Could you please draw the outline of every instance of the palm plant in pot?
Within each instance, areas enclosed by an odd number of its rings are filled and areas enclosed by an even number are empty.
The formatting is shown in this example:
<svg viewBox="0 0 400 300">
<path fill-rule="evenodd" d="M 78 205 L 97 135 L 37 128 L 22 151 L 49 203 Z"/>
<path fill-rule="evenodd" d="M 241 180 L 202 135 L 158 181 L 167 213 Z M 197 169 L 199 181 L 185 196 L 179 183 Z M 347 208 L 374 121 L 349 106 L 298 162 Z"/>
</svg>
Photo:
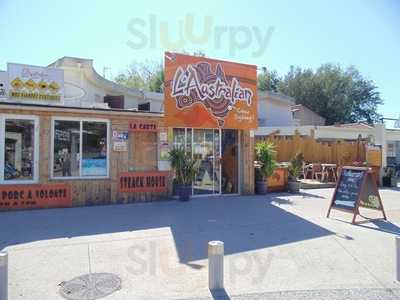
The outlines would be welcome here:
<svg viewBox="0 0 400 300">
<path fill-rule="evenodd" d="M 194 179 L 199 166 L 198 160 L 193 159 L 185 150 L 186 149 L 182 148 L 174 148 L 169 151 L 169 158 L 171 166 L 174 171 L 175 175 L 174 182 L 174 187 L 176 195 L 178 195 L 181 201 L 187 201 L 190 199 L 192 192 L 192 183 Z"/>
<path fill-rule="evenodd" d="M 268 189 L 267 184 L 267 178 L 272 176 L 277 166 L 277 163 L 274 157 L 276 152 L 275 150 L 275 146 L 273 143 L 266 141 L 261 141 L 263 142 L 258 142 L 255 146 L 256 161 L 255 162 L 255 173 L 256 181 L 255 183 L 256 193 L 261 194 L 266 194 Z"/>
<path fill-rule="evenodd" d="M 289 177 L 288 186 L 289 192 L 296 193 L 300 192 L 300 188 L 301 182 L 298 180 L 302 170 L 303 166 L 304 157 L 302 153 L 301 152 L 297 152 L 293 158 L 291 159 L 290 164 L 288 169 L 289 173 Z"/>
</svg>

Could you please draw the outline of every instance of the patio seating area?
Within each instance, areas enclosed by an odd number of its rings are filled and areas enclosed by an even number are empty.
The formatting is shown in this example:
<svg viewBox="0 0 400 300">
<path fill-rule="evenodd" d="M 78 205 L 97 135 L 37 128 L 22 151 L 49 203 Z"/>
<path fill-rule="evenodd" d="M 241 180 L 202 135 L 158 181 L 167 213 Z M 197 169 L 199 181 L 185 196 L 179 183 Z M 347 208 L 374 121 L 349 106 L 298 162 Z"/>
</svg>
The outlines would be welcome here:
<svg viewBox="0 0 400 300">
<path fill-rule="evenodd" d="M 302 174 L 301 175 L 302 179 L 310 179 L 310 180 L 319 182 L 324 183 L 336 182 L 338 177 L 337 173 L 338 169 L 336 164 L 328 163 L 304 163 L 303 166 Z"/>
<path fill-rule="evenodd" d="M 359 138 L 355 140 L 331 139 L 324 140 L 324 139 L 315 138 L 313 129 L 309 135 L 303 135 L 296 130 L 293 135 L 281 135 L 279 129 L 267 135 L 258 135 L 255 141 L 267 141 L 274 144 L 276 153 L 276 159 L 280 167 L 288 168 L 296 154 L 301 153 L 303 157 L 303 165 L 299 179 L 301 182 L 301 188 L 326 188 L 335 186 L 339 176 L 342 166 L 367 166 L 372 169 L 378 185 L 379 185 L 379 172 L 382 165 L 382 153 L 380 147 L 372 145 L 367 140 Z M 282 175 L 286 173 L 281 171 Z"/>
</svg>

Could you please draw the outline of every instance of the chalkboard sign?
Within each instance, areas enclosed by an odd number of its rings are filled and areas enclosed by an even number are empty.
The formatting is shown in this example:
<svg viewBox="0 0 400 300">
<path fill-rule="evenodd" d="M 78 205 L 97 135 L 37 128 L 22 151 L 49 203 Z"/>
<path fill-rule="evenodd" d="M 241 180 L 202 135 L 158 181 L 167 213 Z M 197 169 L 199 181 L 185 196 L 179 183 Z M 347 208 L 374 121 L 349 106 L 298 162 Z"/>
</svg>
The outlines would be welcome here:
<svg viewBox="0 0 400 300">
<path fill-rule="evenodd" d="M 336 192 L 334 202 L 334 206 L 339 207 L 346 209 L 354 209 L 356 205 L 359 196 L 361 185 L 366 171 L 360 170 L 346 169 L 342 169 L 341 176 L 340 176 L 338 184 L 336 188 Z"/>
<path fill-rule="evenodd" d="M 385 220 L 386 218 L 376 182 L 373 176 L 370 168 L 358 167 L 343 167 L 340 174 L 330 205 L 327 216 L 328 218 L 332 208 L 353 212 L 353 224 L 355 221 L 356 215 L 359 214 L 359 206 L 382 211 Z"/>
</svg>

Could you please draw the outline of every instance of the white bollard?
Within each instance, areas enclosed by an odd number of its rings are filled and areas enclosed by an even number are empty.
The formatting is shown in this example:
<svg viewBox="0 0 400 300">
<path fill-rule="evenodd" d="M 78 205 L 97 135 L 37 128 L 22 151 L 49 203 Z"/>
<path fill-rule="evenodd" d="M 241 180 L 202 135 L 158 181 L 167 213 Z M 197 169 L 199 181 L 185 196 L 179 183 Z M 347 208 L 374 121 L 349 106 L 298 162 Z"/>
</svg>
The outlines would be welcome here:
<svg viewBox="0 0 400 300">
<path fill-rule="evenodd" d="M 210 241 L 208 244 L 208 259 L 209 265 L 208 263 L 209 273 L 209 290 L 223 289 L 224 287 L 224 243 L 221 241 Z"/>
<path fill-rule="evenodd" d="M 400 281 L 400 236 L 396 236 L 395 239 L 396 262 L 396 280 L 399 281 Z"/>
<path fill-rule="evenodd" d="M 0 252 L 0 300 L 7 300 L 8 298 L 8 253 L 6 252 Z"/>
</svg>

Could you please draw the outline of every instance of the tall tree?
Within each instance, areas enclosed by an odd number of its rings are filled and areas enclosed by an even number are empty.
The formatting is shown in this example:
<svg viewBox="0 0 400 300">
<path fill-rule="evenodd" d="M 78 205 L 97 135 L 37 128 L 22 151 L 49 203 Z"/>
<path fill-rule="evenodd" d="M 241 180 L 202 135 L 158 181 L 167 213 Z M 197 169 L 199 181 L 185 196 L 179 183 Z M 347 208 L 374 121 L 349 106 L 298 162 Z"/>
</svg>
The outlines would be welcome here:
<svg viewBox="0 0 400 300">
<path fill-rule="evenodd" d="M 278 91 L 296 99 L 296 103 L 303 104 L 325 118 L 328 126 L 337 122 L 342 123 L 357 122 L 361 121 L 371 123 L 378 121 L 381 116 L 377 112 L 378 105 L 383 103 L 376 86 L 373 81 L 365 79 L 356 68 L 352 66 L 344 70 L 339 65 L 325 64 L 320 67 L 316 70 L 296 68 L 292 66 L 289 71 L 278 84 Z"/>
<path fill-rule="evenodd" d="M 278 84 L 281 80 L 281 79 L 278 75 L 278 73 L 274 70 L 270 72 L 269 71 L 268 72 L 266 67 L 262 67 L 262 72 L 257 75 L 257 81 L 258 89 L 262 91 L 270 90 L 271 91 L 277 92 L 278 90 Z"/>
<path fill-rule="evenodd" d="M 164 79 L 164 72 L 163 67 L 161 63 L 151 62 L 141 63 L 133 62 L 124 72 L 120 72 L 114 79 L 116 83 L 132 88 L 137 88 L 151 91 L 156 92 L 162 92 L 162 90 Z"/>
<path fill-rule="evenodd" d="M 147 61 L 144 63 L 133 62 L 125 71 L 119 73 L 114 79 L 116 83 L 132 88 L 137 88 L 146 90 L 154 92 L 163 92 L 164 80 L 164 71 L 163 64 L 152 61 Z M 191 55 L 204 57 L 205 53 L 201 50 L 197 50 L 193 52 L 183 51 L 184 54 L 189 54 Z"/>
</svg>

